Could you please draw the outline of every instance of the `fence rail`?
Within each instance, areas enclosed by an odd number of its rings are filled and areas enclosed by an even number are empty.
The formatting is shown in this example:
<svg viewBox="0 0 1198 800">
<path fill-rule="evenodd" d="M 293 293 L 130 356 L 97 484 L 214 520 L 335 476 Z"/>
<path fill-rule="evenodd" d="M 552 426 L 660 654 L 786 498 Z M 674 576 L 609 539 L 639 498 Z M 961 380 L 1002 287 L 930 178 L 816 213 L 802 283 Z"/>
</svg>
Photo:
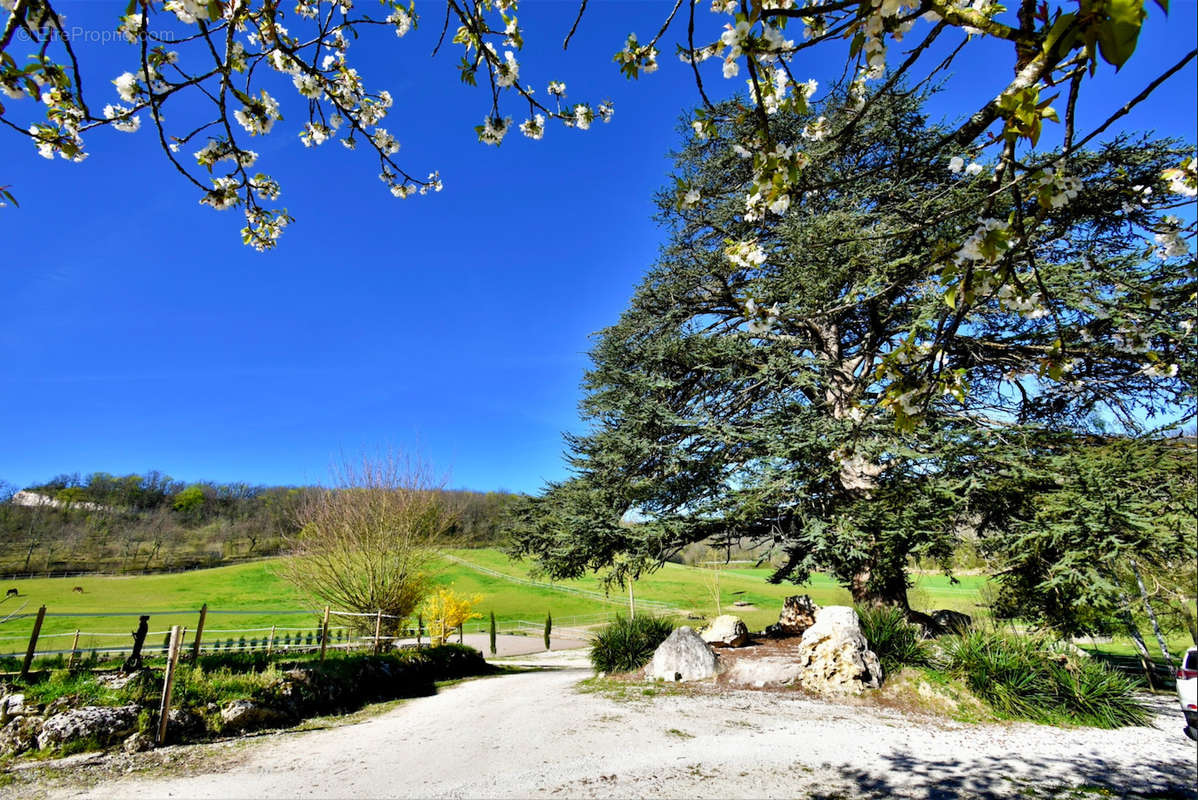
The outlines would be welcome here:
<svg viewBox="0 0 1198 800">
<path fill-rule="evenodd" d="M 93 654 L 110 656 L 132 653 L 138 649 L 149 658 L 168 653 L 171 629 L 180 628 L 180 645 L 191 654 L 265 650 L 269 652 L 351 649 L 360 647 L 405 646 L 404 640 L 428 640 L 428 629 L 421 625 L 396 628 L 395 623 L 408 619 L 378 611 L 366 613 L 324 609 L 210 609 L 205 605 L 200 608 L 139 611 L 115 610 L 109 611 L 51 612 L 43 605 L 36 612 L 13 614 L 0 620 L 0 624 L 32 619 L 33 626 L 30 634 L 0 636 L 0 657 L 24 657 L 22 673 L 27 672 L 34 658 L 69 655 L 72 661 L 82 655 Z M 108 630 L 85 630 L 82 624 L 72 629 L 60 629 L 63 619 L 94 620 L 131 617 L 144 618 L 146 630 L 123 632 Z M 205 621 L 211 617 L 238 617 L 248 615 L 270 619 L 309 615 L 315 622 L 310 626 L 256 622 L 247 627 L 205 627 Z M 188 626 L 168 625 L 166 629 L 149 630 L 149 620 L 155 618 L 176 620 L 180 617 L 191 617 L 195 622 Z M 364 625 L 330 624 L 329 617 L 361 618 Z M 42 631 L 46 619 L 59 621 L 59 630 Z"/>
</svg>

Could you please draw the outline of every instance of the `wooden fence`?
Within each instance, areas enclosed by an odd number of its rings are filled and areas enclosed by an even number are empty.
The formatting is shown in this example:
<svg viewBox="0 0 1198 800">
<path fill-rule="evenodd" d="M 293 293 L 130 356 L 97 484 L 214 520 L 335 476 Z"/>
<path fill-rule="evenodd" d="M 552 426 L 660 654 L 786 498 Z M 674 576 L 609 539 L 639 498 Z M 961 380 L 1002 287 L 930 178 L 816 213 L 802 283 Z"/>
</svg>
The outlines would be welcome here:
<svg viewBox="0 0 1198 800">
<path fill-rule="evenodd" d="M 198 609 L 139 611 L 73 612 L 55 613 L 42 606 L 36 612 L 8 615 L 0 623 L 33 619 L 29 634 L 0 636 L 0 657 L 23 657 L 21 672 L 26 673 L 36 657 L 68 656 L 68 664 L 87 654 L 118 656 L 138 649 L 148 657 L 170 655 L 172 632 L 178 628 L 178 645 L 184 654 L 193 659 L 204 653 L 263 651 L 270 652 L 302 651 L 365 648 L 380 649 L 387 644 L 412 639 L 416 645 L 430 638 L 425 626 L 395 628 L 404 619 L 378 611 L 366 613 L 326 609 L 268 610 L 248 609 L 210 609 L 205 605 Z M 237 626 L 237 617 L 276 618 L 281 619 L 311 617 L 312 625 L 282 624 Z M 89 629 L 88 622 L 99 628 L 98 620 L 137 619 L 137 630 L 128 633 Z M 155 630 L 150 622 L 156 618 L 174 621 L 189 615 L 195 622 L 189 625 L 170 624 Z M 47 621 L 55 621 L 60 629 L 65 620 L 74 620 L 67 630 L 44 632 Z"/>
</svg>

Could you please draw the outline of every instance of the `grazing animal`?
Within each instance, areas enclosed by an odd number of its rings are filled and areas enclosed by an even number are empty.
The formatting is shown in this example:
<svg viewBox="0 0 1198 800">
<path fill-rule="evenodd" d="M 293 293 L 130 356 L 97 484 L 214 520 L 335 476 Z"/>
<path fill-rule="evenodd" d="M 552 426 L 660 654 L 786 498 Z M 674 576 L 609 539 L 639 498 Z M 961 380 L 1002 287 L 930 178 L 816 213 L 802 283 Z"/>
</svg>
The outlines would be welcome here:
<svg viewBox="0 0 1198 800">
<path fill-rule="evenodd" d="M 9 588 L 6 593 L 6 597 L 12 597 L 19 596 L 19 592 L 17 588 Z"/>
<path fill-rule="evenodd" d="M 79 586 L 75 586 L 72 591 L 75 593 L 80 593 L 80 594 L 84 593 L 83 587 Z"/>
</svg>

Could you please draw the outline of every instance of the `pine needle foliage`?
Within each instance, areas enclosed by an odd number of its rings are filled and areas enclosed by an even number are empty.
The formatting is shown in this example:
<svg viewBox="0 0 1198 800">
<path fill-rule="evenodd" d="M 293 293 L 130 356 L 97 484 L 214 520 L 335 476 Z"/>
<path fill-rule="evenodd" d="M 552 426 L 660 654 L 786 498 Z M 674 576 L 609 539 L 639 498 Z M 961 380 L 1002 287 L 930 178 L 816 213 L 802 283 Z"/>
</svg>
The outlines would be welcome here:
<svg viewBox="0 0 1198 800">
<path fill-rule="evenodd" d="M 753 180 L 753 161 L 734 154 L 746 131 L 721 123 L 701 138 L 686 133 L 670 186 L 659 195 L 659 217 L 670 236 L 619 320 L 597 336 L 583 384 L 584 433 L 566 437 L 573 475 L 519 509 L 513 551 L 536 557 L 555 579 L 611 568 L 617 580 L 653 568 L 690 543 L 768 546 L 780 567 L 772 579 L 803 582 L 817 569 L 833 575 L 860 604 L 906 607 L 911 559 L 949 568 L 964 536 L 1009 536 L 1008 524 L 1027 516 L 1012 487 L 1039 470 L 1020 461 L 1094 432 L 1096 419 L 1114 419 L 1125 436 L 1151 416 L 1191 419 L 1198 363 L 1192 306 L 1196 284 L 1190 256 L 1160 257 L 1144 244 L 1146 234 L 1173 206 L 1159 175 L 1187 153 L 1178 143 L 1127 135 L 1061 160 L 1083 186 L 1070 202 L 1045 205 L 1030 191 L 1015 206 L 995 196 L 989 211 L 994 220 L 1044 220 L 1020 260 L 996 251 L 980 261 L 963 253 L 979 222 L 959 209 L 984 205 L 994 185 L 992 164 L 972 181 L 950 171 L 945 130 L 927 118 L 919 91 L 874 97 L 863 116 L 833 95 L 812 111 L 846 132 L 833 143 L 810 143 L 813 161 L 789 207 L 759 220 L 745 220 L 744 187 Z M 781 141 L 799 141 L 809 120 L 780 113 L 770 123 Z M 697 205 L 681 197 L 680 185 L 698 194 Z M 955 282 L 949 296 L 930 276 Z"/>
</svg>

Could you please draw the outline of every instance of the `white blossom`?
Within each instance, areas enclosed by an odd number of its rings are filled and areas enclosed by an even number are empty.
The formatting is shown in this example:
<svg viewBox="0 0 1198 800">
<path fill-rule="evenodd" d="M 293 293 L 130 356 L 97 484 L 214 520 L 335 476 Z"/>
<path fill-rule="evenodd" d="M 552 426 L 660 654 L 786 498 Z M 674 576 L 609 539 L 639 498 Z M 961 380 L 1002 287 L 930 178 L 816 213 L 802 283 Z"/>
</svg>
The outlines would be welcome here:
<svg viewBox="0 0 1198 800">
<path fill-rule="evenodd" d="M 545 118 L 542 114 L 538 113 L 531 118 L 520 124 L 520 131 L 526 136 L 534 140 L 538 140 L 542 139 L 545 131 Z"/>
<path fill-rule="evenodd" d="M 759 267 L 765 262 L 766 256 L 759 243 L 750 240 L 735 243 L 725 248 L 725 256 L 734 266 L 747 269 Z"/>
<path fill-rule="evenodd" d="M 1190 157 L 1178 167 L 1164 170 L 1161 175 L 1162 179 L 1168 182 L 1168 189 L 1171 193 L 1189 197 L 1198 196 L 1198 159 Z"/>
<path fill-rule="evenodd" d="M 400 145 L 395 139 L 386 129 L 378 128 L 371 135 L 371 139 L 380 152 L 386 155 L 392 155 L 400 149 Z"/>
<path fill-rule="evenodd" d="M 478 130 L 479 140 L 486 144 L 499 145 L 502 141 L 508 130 L 511 123 L 511 117 L 501 118 L 489 116 L 485 118 L 484 123 Z"/>
<path fill-rule="evenodd" d="M 140 127 L 140 115 L 130 115 L 131 110 L 120 106 L 106 105 L 102 111 L 106 119 L 114 120 L 112 127 L 117 130 L 123 132 L 136 132 Z"/>
<path fill-rule="evenodd" d="M 127 102 L 136 102 L 136 97 L 140 90 L 136 76 L 129 72 L 125 72 L 112 81 L 116 88 L 121 99 Z"/>
<path fill-rule="evenodd" d="M 504 52 L 504 61 L 497 65 L 495 81 L 498 86 L 507 88 L 512 86 L 516 83 L 519 73 L 519 65 L 515 57 L 513 52 L 509 50 Z"/>
<path fill-rule="evenodd" d="M 412 20 L 408 11 L 397 6 L 387 18 L 386 21 L 394 26 L 395 32 L 397 37 L 403 37 L 412 28 Z"/>
</svg>

